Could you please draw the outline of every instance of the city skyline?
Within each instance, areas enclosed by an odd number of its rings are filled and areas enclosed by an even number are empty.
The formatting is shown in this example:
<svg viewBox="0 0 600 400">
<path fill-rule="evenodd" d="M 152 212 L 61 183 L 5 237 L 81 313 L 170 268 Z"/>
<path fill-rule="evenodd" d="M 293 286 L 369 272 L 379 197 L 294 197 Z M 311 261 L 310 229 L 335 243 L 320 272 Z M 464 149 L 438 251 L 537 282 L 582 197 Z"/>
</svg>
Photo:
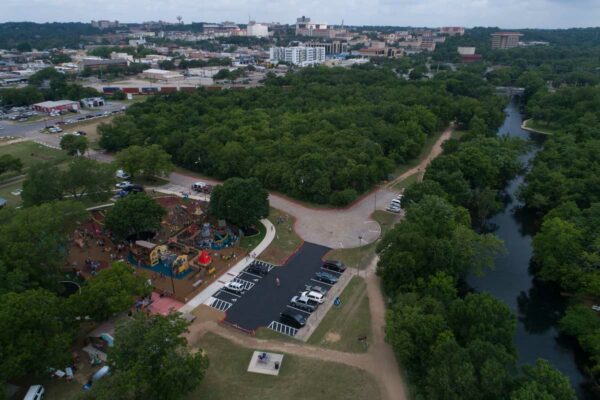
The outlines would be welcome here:
<svg viewBox="0 0 600 400">
<path fill-rule="evenodd" d="M 4 0 L 0 22 L 17 21 L 48 22 L 87 22 L 100 19 L 118 20 L 122 22 L 139 22 L 153 20 L 177 21 L 176 16 L 181 15 L 185 23 L 229 20 L 242 24 L 250 19 L 266 22 L 294 23 L 296 17 L 303 15 L 310 16 L 314 21 L 340 25 L 342 20 L 348 25 L 438 26 L 458 25 L 467 27 L 478 26 L 497 26 L 503 28 L 563 28 L 597 26 L 600 19 L 600 3 L 592 0 L 430 0 L 377 0 L 366 2 L 355 0 L 304 1 L 294 0 L 273 1 L 269 0 L 250 0 L 246 1 L 224 0 L 215 0 L 211 3 L 199 4 L 191 0 L 172 0 L 167 2 L 155 0 L 90 0 L 86 2 L 68 3 L 63 0 Z"/>
</svg>

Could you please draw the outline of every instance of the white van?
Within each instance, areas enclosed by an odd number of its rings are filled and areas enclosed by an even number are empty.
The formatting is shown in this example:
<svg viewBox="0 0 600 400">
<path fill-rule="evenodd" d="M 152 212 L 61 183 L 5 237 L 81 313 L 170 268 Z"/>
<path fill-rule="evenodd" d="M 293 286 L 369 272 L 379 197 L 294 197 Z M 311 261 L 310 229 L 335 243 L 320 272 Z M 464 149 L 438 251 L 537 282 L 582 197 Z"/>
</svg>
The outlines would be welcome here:
<svg viewBox="0 0 600 400">
<path fill-rule="evenodd" d="M 101 379 L 105 376 L 110 373 L 110 367 L 106 365 L 105 365 L 93 374 L 88 381 L 83 387 L 84 392 L 85 391 L 90 390 L 93 384 L 97 381 Z"/>
<path fill-rule="evenodd" d="M 23 400 L 40 400 L 44 398 L 45 388 L 41 385 L 33 385 L 31 386 L 30 386 Z"/>
</svg>

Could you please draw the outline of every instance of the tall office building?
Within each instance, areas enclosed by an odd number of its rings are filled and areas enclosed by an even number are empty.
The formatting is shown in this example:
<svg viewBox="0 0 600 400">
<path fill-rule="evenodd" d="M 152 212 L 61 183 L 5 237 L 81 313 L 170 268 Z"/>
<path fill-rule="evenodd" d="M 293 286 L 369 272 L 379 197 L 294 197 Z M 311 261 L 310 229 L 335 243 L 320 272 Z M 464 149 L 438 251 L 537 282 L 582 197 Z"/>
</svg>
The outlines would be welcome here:
<svg viewBox="0 0 600 400">
<path fill-rule="evenodd" d="M 507 49 L 511 48 L 518 47 L 519 43 L 519 39 L 523 34 L 516 32 L 499 32 L 491 34 L 492 38 L 492 49 Z"/>
<path fill-rule="evenodd" d="M 321 63 L 325 61 L 325 47 L 312 47 L 296 46 L 294 47 L 274 47 L 270 48 L 270 62 L 285 62 L 300 66 L 306 66 Z"/>
</svg>

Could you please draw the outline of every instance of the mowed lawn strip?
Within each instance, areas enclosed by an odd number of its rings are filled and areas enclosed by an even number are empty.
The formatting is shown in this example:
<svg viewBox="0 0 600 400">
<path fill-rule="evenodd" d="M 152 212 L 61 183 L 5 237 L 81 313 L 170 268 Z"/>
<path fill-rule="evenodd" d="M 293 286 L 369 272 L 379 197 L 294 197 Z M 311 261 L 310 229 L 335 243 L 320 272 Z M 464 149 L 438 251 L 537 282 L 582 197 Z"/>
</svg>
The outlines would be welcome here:
<svg viewBox="0 0 600 400">
<path fill-rule="evenodd" d="M 366 352 L 372 335 L 370 311 L 369 310 L 369 301 L 366 290 L 366 284 L 363 278 L 357 277 L 353 277 L 340 296 L 341 303 L 340 307 L 333 306 L 328 312 L 310 338 L 307 343 L 345 352 Z M 357 338 L 366 336 L 366 342 L 360 341 Z"/>
<path fill-rule="evenodd" d="M 348 266 L 362 269 L 367 267 L 375 253 L 377 244 L 381 238 L 397 221 L 399 217 L 398 215 L 387 211 L 377 210 L 372 214 L 372 218 L 379 223 L 381 230 L 380 238 L 374 242 L 361 247 L 342 249 L 334 249 L 327 254 L 325 258 L 330 259 L 339 260 Z"/>
<path fill-rule="evenodd" d="M 4 145 L 0 146 L 0 156 L 7 154 L 11 155 L 20 159 L 23 164 L 23 170 L 19 173 L 11 172 L 0 175 L 0 182 L 3 182 L 9 179 L 26 173 L 28 168 L 32 165 L 39 162 L 51 162 L 54 164 L 60 164 L 67 161 L 70 157 L 63 151 L 50 148 L 31 141 L 22 142 Z"/>
<path fill-rule="evenodd" d="M 202 383 L 191 395 L 187 396 L 187 400 L 229 400 L 233 399 L 256 400 L 272 399 L 287 400 L 309 399 L 314 400 L 353 399 L 381 399 L 381 393 L 375 380 L 363 371 L 346 365 L 285 354 L 279 376 L 262 375 L 246 372 L 254 350 L 237 346 L 218 336 L 208 333 L 200 339 L 198 345 L 208 353 L 210 366 Z"/>
<path fill-rule="evenodd" d="M 282 265 L 288 258 L 292 254 L 296 251 L 298 247 L 302 244 L 302 240 L 294 230 L 295 218 L 292 216 L 280 210 L 274 208 L 270 208 L 269 219 L 276 229 L 276 236 L 266 250 L 260 255 L 259 259 L 278 265 Z"/>
</svg>

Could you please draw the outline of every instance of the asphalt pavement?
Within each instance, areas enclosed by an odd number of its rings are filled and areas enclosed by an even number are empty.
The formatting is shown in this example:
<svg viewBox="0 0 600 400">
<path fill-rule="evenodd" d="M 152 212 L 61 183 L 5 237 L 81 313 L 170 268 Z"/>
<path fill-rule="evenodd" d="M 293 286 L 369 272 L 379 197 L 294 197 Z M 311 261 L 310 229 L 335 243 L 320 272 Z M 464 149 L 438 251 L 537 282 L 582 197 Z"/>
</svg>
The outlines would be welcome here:
<svg viewBox="0 0 600 400">
<path fill-rule="evenodd" d="M 260 327 L 268 327 L 272 321 L 279 321 L 279 313 L 288 308 L 291 298 L 296 295 L 309 284 L 330 287 L 329 285 L 311 280 L 317 271 L 321 271 L 321 258 L 331 249 L 327 247 L 311 243 L 304 243 L 297 253 L 290 259 L 286 265 L 272 269 L 268 274 L 262 277 L 242 273 L 238 278 L 249 283 L 245 286 L 251 286 L 240 296 L 228 294 L 227 292 L 222 292 L 215 297 L 231 304 L 226 312 L 226 321 L 248 330 L 254 330 Z M 290 311 L 299 312 L 307 316 L 309 314 L 298 310 L 290 309 Z M 280 285 L 276 286 L 276 277 L 279 277 Z"/>
</svg>

